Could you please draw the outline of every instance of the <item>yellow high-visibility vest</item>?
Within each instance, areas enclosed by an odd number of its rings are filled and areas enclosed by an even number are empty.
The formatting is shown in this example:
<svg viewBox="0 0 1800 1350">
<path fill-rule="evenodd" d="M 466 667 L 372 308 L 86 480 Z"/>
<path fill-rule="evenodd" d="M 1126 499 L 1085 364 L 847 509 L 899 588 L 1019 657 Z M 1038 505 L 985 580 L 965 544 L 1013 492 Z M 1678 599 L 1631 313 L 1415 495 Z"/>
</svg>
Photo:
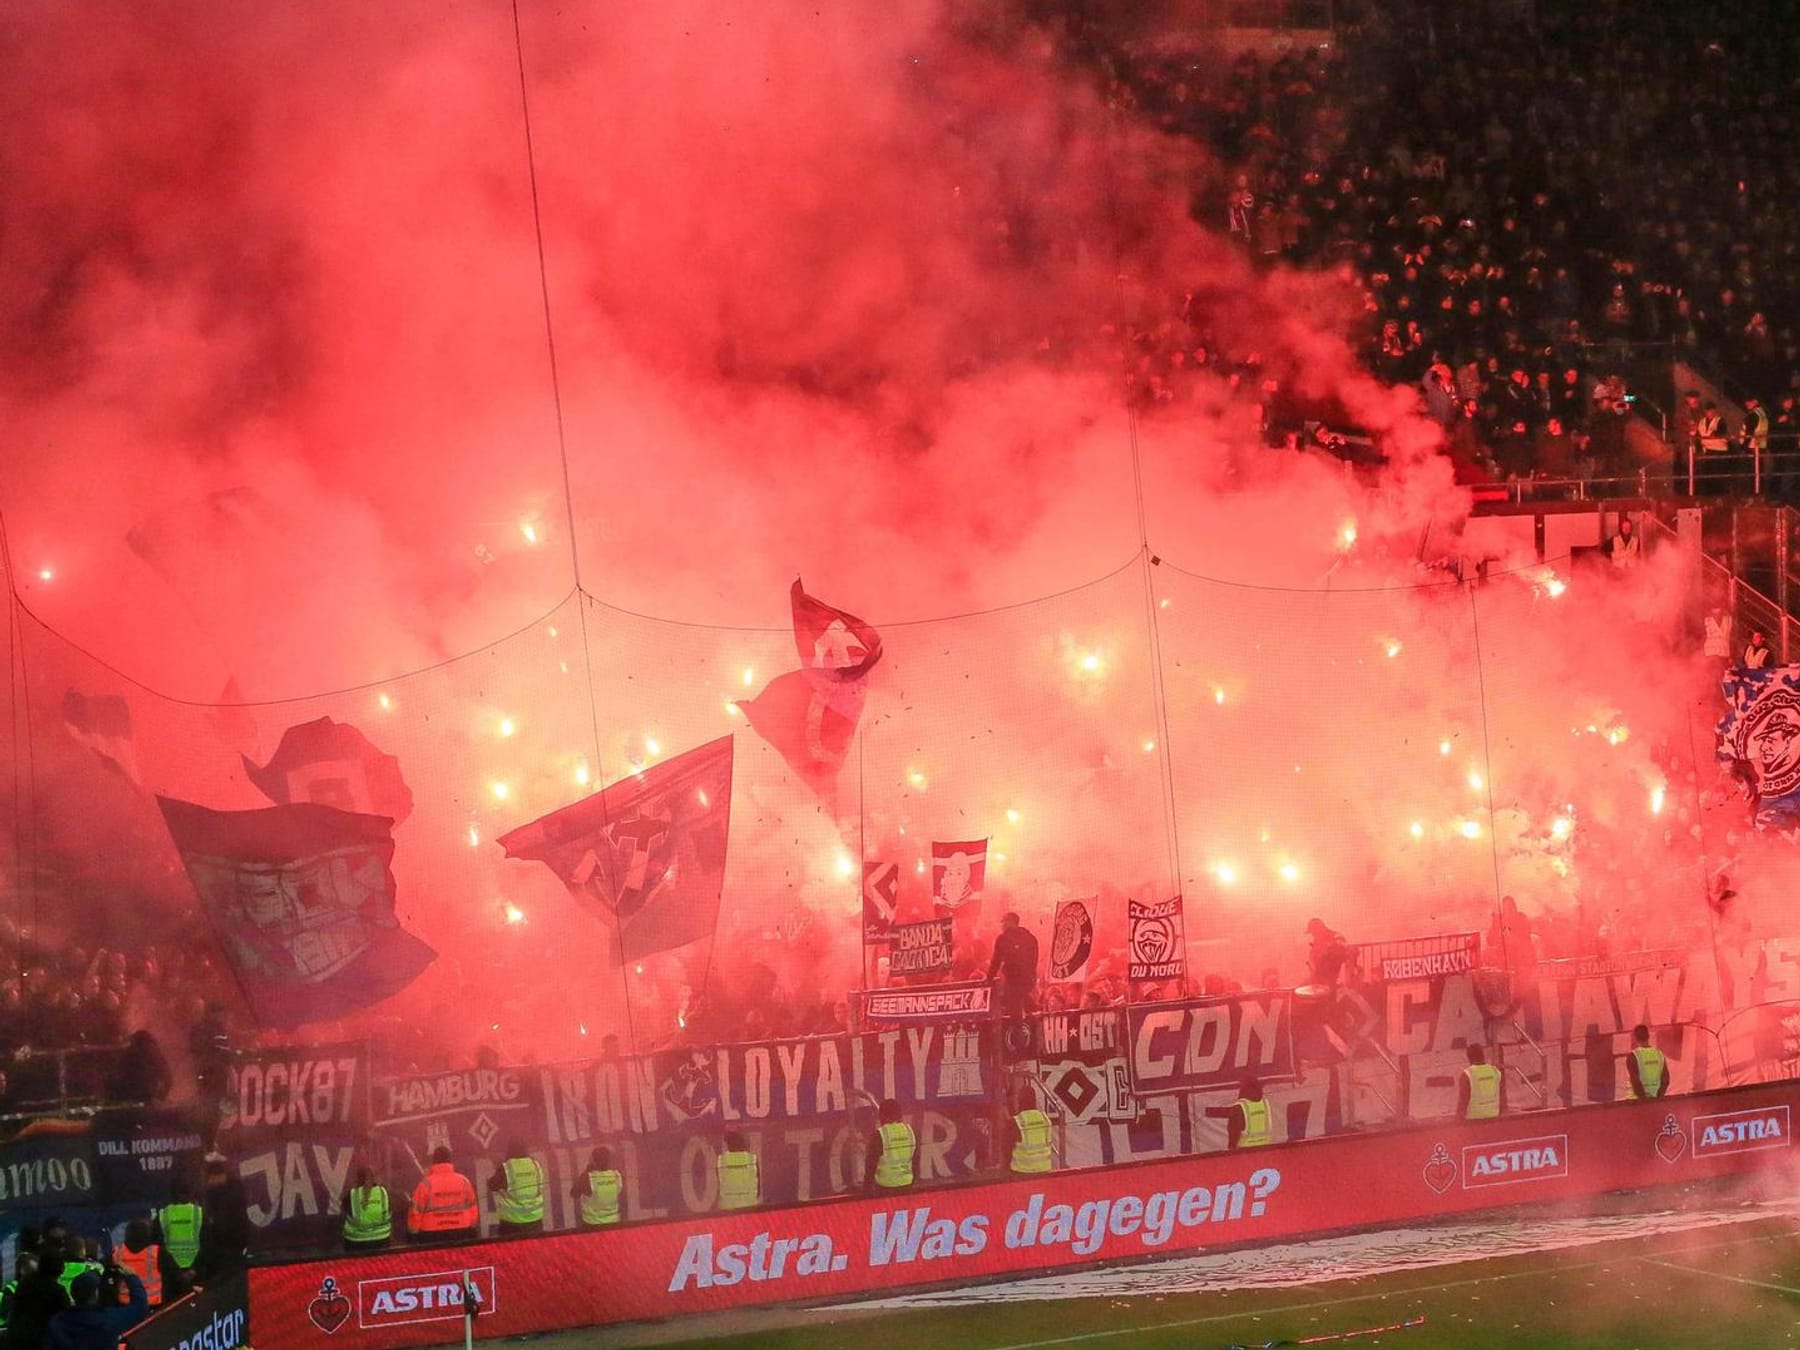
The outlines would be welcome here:
<svg viewBox="0 0 1800 1350">
<path fill-rule="evenodd" d="M 508 1158 L 503 1165 L 505 1187 L 497 1196 L 497 1217 L 501 1223 L 526 1224 L 541 1222 L 545 1216 L 543 1168 L 533 1157 Z"/>
<path fill-rule="evenodd" d="M 760 1202 L 760 1180 L 758 1160 L 755 1154 L 747 1151 L 725 1151 L 720 1154 L 717 1161 L 719 1192 L 719 1208 L 723 1210 L 751 1208 Z"/>
<path fill-rule="evenodd" d="M 341 1236 L 348 1242 L 367 1243 L 387 1241 L 392 1235 L 392 1222 L 390 1198 L 385 1186 L 354 1187 L 349 1196 L 349 1207 L 344 1216 Z"/>
<path fill-rule="evenodd" d="M 1243 1126 L 1238 1139 L 1237 1148 L 1268 1146 L 1272 1142 L 1271 1113 L 1268 1102 L 1264 1099 L 1252 1100 L 1240 1097 L 1236 1104 L 1242 1114 Z"/>
<path fill-rule="evenodd" d="M 622 1174 L 616 1169 L 587 1171 L 588 1191 L 580 1196 L 579 1206 L 581 1222 L 587 1226 L 603 1226 L 620 1222 L 620 1196 L 622 1188 Z"/>
<path fill-rule="evenodd" d="M 1020 1137 L 1012 1151 L 1010 1167 L 1013 1172 L 1025 1174 L 1046 1173 L 1052 1170 L 1050 1139 L 1050 1121 L 1042 1110 L 1029 1109 L 1016 1114 L 1015 1121 Z"/>
<path fill-rule="evenodd" d="M 1470 1090 L 1467 1110 L 1465 1118 L 1470 1120 L 1496 1119 L 1500 1113 L 1501 1074 L 1497 1066 L 1483 1063 L 1468 1066 L 1464 1071 Z"/>
<path fill-rule="evenodd" d="M 880 1125 L 882 1149 L 875 1173 L 875 1185 L 886 1188 L 904 1188 L 914 1183 L 914 1159 L 916 1148 L 916 1138 L 911 1126 L 903 1122 L 893 1122 Z"/>
</svg>

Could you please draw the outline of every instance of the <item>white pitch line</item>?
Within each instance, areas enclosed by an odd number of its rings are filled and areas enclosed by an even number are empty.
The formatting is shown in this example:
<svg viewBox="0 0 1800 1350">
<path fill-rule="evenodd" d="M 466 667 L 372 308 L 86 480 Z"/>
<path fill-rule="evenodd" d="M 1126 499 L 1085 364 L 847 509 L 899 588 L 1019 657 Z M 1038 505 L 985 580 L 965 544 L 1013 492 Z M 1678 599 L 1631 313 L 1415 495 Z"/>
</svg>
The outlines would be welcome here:
<svg viewBox="0 0 1800 1350">
<path fill-rule="evenodd" d="M 1637 1258 L 1640 1262 L 1673 1270 L 1703 1275 L 1744 1285 L 1753 1286 L 1792 1295 L 1800 1296 L 1800 1289 L 1784 1285 L 1716 1272 L 1705 1268 L 1689 1266 L 1645 1257 Z"/>
<path fill-rule="evenodd" d="M 1044 1347 L 1080 1344 L 1122 1336 L 1179 1329 L 1241 1319 L 1323 1309 L 1351 1303 L 1409 1296 L 1572 1270 L 1593 1269 L 1612 1264 L 1617 1257 L 1578 1263 L 1561 1263 L 1551 1266 L 1386 1291 L 1347 1295 L 1335 1298 L 1119 1328 L 992 1347 L 988 1350 L 1040 1350 Z M 1800 1236 L 1800 1229 L 1671 1249 L 1672 1254 L 1706 1251 Z M 1797 1294 L 1800 1290 L 1785 1290 Z"/>
</svg>

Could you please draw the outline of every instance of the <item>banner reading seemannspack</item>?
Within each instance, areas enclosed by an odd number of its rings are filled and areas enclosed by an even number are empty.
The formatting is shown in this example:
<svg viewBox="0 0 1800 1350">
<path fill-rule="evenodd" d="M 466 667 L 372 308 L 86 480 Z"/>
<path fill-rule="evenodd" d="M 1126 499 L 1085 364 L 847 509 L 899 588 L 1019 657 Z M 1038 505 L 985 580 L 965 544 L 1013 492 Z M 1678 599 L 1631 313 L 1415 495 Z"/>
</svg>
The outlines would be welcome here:
<svg viewBox="0 0 1800 1350">
<path fill-rule="evenodd" d="M 863 996 L 863 1015 L 866 1022 L 889 1025 L 981 1020 L 991 1016 L 991 986 L 982 981 L 917 989 L 895 989 L 872 991 Z"/>
</svg>

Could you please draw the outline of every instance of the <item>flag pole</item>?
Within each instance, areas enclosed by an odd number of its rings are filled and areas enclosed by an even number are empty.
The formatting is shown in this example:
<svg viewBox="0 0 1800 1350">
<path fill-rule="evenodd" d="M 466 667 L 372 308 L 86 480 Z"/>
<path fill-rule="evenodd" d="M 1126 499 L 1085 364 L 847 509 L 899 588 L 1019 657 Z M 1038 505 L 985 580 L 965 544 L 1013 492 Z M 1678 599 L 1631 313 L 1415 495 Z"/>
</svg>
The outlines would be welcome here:
<svg viewBox="0 0 1800 1350">
<path fill-rule="evenodd" d="M 867 886 L 866 811 L 866 785 L 865 762 L 866 728 L 859 727 L 857 733 L 858 765 L 858 821 L 859 855 L 857 873 L 859 880 L 858 906 L 856 911 L 861 951 L 861 993 L 865 1001 L 869 983 L 869 958 L 867 924 L 863 910 L 868 901 L 863 893 Z M 857 1010 L 859 1021 L 861 1010 L 860 1001 Z"/>
</svg>

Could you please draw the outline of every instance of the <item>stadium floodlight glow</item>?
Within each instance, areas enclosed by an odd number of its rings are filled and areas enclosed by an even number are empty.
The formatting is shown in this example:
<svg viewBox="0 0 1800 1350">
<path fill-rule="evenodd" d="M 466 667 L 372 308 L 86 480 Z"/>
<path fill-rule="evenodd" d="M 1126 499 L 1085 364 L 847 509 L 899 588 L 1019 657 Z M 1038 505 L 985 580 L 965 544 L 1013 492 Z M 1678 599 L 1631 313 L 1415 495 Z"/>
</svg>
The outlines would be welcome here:
<svg viewBox="0 0 1800 1350">
<path fill-rule="evenodd" d="M 1481 827 L 1478 821 L 1470 820 L 1464 820 L 1459 825 L 1459 830 L 1464 838 L 1472 840 L 1479 838 L 1481 834 Z"/>
<path fill-rule="evenodd" d="M 480 835 L 478 827 L 472 823 L 467 829 L 467 843 L 470 848 L 475 848 L 479 846 L 480 842 Z"/>
<path fill-rule="evenodd" d="M 1341 527 L 1338 533 L 1338 541 L 1340 549 L 1347 551 L 1354 546 L 1357 540 L 1357 525 L 1353 518 L 1345 522 Z"/>
<path fill-rule="evenodd" d="M 390 697 L 386 692 L 378 694 L 378 706 L 383 710 L 390 710 L 392 706 L 392 701 Z"/>
<path fill-rule="evenodd" d="M 1476 770 L 1471 770 L 1467 777 L 1468 786 L 1473 790 L 1478 792 L 1482 790 L 1484 786 L 1484 779 L 1480 772 Z"/>
<path fill-rule="evenodd" d="M 1440 741 L 1438 748 L 1440 755 L 1448 756 L 1451 752 L 1452 745 L 1448 739 Z"/>
<path fill-rule="evenodd" d="M 837 856 L 835 862 L 836 869 L 839 876 L 845 878 L 851 877 L 855 870 L 854 862 L 846 853 L 840 852 Z"/>
<path fill-rule="evenodd" d="M 505 922 L 510 925 L 517 925 L 523 923 L 526 917 L 525 912 L 512 902 L 508 901 L 504 905 L 504 914 Z"/>
<path fill-rule="evenodd" d="M 520 531 L 528 545 L 536 545 L 539 541 L 539 534 L 536 524 L 530 520 L 522 520 L 520 524 Z"/>
<path fill-rule="evenodd" d="M 1297 865 L 1289 860 L 1280 864 L 1277 870 L 1282 880 L 1291 883 L 1297 881 L 1300 875 L 1300 870 Z"/>
<path fill-rule="evenodd" d="M 908 773 L 908 781 L 915 789 L 924 790 L 927 785 L 927 780 L 925 776 L 921 771 L 913 770 Z"/>
<path fill-rule="evenodd" d="M 1550 833 L 1553 839 L 1560 840 L 1567 839 L 1572 832 L 1573 822 L 1568 816 L 1557 816 L 1551 823 Z"/>
<path fill-rule="evenodd" d="M 53 568 L 49 566 L 44 566 L 37 570 L 37 576 L 40 581 L 47 583 L 54 580 L 55 573 Z"/>
<path fill-rule="evenodd" d="M 490 784 L 490 792 L 496 800 L 504 801 L 510 796 L 510 786 L 503 781 L 496 780 Z"/>
<path fill-rule="evenodd" d="M 1240 876 L 1235 865 L 1229 862 L 1220 862 L 1215 864 L 1212 870 L 1219 883 L 1228 886 L 1235 884 Z"/>
<path fill-rule="evenodd" d="M 1389 639 L 1385 641 L 1384 648 L 1385 654 L 1389 659 L 1396 658 L 1403 650 L 1403 644 L 1397 639 Z"/>
<path fill-rule="evenodd" d="M 1409 825 L 1409 832 L 1414 839 L 1419 839 L 1423 837 L 1424 833 L 1424 827 L 1422 822 L 1415 820 Z"/>
<path fill-rule="evenodd" d="M 1659 783 L 1652 790 L 1650 797 L 1650 810 L 1653 815 L 1660 815 L 1665 802 L 1665 785 Z"/>
<path fill-rule="evenodd" d="M 1146 738 L 1142 744 L 1142 748 L 1145 753 L 1153 753 L 1156 748 L 1156 741 L 1151 738 Z"/>
<path fill-rule="evenodd" d="M 754 668 L 746 666 L 741 673 L 741 681 L 744 687 L 749 687 L 753 684 L 754 678 Z"/>
<path fill-rule="evenodd" d="M 659 756 L 661 753 L 660 744 L 653 736 L 646 734 L 644 738 L 645 749 L 650 756 Z"/>
<path fill-rule="evenodd" d="M 1016 824 L 1020 819 L 1020 814 L 1015 808 L 1008 808 L 1005 812 L 1005 817 L 1009 823 Z"/>
<path fill-rule="evenodd" d="M 578 786 L 586 786 L 590 779 L 590 772 L 585 760 L 578 760 L 573 773 L 574 780 Z"/>
<path fill-rule="evenodd" d="M 1223 705 L 1225 701 L 1225 692 L 1222 686 L 1215 686 L 1213 692 L 1214 702 L 1219 705 Z"/>
<path fill-rule="evenodd" d="M 509 716 L 503 716 L 499 723 L 499 735 L 503 738 L 509 738 L 515 734 L 516 726 L 514 719 Z"/>
</svg>

